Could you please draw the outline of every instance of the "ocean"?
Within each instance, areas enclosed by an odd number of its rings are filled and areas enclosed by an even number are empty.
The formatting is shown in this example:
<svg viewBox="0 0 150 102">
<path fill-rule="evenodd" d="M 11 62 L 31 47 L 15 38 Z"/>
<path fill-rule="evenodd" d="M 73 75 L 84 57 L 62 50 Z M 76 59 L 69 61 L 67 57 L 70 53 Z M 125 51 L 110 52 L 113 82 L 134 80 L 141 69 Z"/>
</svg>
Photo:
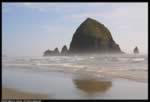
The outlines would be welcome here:
<svg viewBox="0 0 150 102">
<path fill-rule="evenodd" d="M 2 87 L 7 88 L 12 88 L 23 91 L 27 92 L 38 93 L 48 94 L 50 99 L 147 99 L 148 97 L 148 55 L 120 54 L 91 54 L 87 55 L 54 56 L 44 57 L 2 57 Z"/>
</svg>

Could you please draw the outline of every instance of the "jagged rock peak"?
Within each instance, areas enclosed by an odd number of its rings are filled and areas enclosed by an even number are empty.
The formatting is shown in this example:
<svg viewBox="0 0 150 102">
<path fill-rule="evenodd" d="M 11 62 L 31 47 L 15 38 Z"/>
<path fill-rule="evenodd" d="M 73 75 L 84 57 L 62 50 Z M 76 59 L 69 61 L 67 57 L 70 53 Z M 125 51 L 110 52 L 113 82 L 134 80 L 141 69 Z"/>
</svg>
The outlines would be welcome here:
<svg viewBox="0 0 150 102">
<path fill-rule="evenodd" d="M 65 45 L 64 45 L 61 51 L 61 54 L 67 54 L 68 52 L 67 46 Z"/>
<path fill-rule="evenodd" d="M 55 48 L 54 51 L 55 53 L 59 53 L 59 52 L 58 48 Z"/>
<path fill-rule="evenodd" d="M 59 51 L 58 48 L 55 48 L 53 51 L 48 49 L 48 50 L 45 51 L 43 55 L 44 56 L 45 56 L 58 55 L 59 55 Z"/>
<path fill-rule="evenodd" d="M 43 56 L 47 56 L 52 54 L 54 52 L 52 51 L 48 49 L 48 50 L 45 51 L 43 55 Z"/>
</svg>

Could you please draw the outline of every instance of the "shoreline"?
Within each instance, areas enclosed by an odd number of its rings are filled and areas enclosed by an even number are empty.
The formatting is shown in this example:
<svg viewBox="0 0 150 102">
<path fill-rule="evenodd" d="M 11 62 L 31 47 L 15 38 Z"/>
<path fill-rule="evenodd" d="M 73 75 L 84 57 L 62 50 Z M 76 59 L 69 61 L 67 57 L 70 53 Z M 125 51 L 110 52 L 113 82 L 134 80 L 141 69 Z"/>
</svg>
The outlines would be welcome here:
<svg viewBox="0 0 150 102">
<path fill-rule="evenodd" d="M 2 99 L 48 99 L 48 95 L 34 93 L 22 92 L 16 89 L 10 88 L 2 88 Z"/>
<path fill-rule="evenodd" d="M 3 70 L 3 80 L 2 95 L 2 99 L 147 99 L 148 97 L 148 86 L 147 82 L 139 82 L 131 80 L 118 77 L 119 78 L 112 77 L 110 78 L 104 75 L 103 77 L 99 78 L 97 78 L 91 75 L 88 76 L 81 73 L 81 75 L 79 74 L 72 74 L 60 72 L 38 72 L 34 71 L 28 72 L 28 74 L 24 73 L 24 71 L 20 70 L 14 71 L 16 70 Z"/>
</svg>

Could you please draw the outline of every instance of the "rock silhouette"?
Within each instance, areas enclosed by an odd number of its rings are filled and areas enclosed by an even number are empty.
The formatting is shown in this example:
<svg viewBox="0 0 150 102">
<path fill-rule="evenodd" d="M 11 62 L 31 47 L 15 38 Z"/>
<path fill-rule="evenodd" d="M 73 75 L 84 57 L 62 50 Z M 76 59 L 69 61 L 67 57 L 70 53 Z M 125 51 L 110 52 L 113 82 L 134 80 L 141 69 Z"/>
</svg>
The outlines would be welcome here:
<svg viewBox="0 0 150 102">
<path fill-rule="evenodd" d="M 93 19 L 89 18 L 87 18 L 84 22 L 80 24 L 80 25 L 75 32 L 72 38 L 72 41 L 71 41 L 69 50 L 68 51 L 66 45 L 62 48 L 61 55 L 67 54 L 78 53 L 76 54 L 87 53 L 118 53 L 122 53 L 122 52 L 119 46 L 113 39 L 111 33 L 108 29 L 108 28 L 104 26 L 104 25 L 97 21 Z M 58 48 L 57 48 L 53 51 L 48 50 L 44 52 L 44 56 L 51 55 L 56 54 L 54 55 L 58 55 L 59 53 Z"/>
<path fill-rule="evenodd" d="M 137 46 L 136 46 L 133 51 L 135 53 L 133 54 L 138 54 L 139 52 L 139 50 Z"/>
<path fill-rule="evenodd" d="M 64 45 L 61 51 L 62 56 L 63 55 L 66 55 L 68 52 L 67 46 L 65 45 Z"/>
<path fill-rule="evenodd" d="M 55 55 L 59 55 L 59 51 L 58 48 L 55 48 L 54 51 L 50 50 L 49 49 L 44 52 L 43 56 L 48 56 Z"/>
<path fill-rule="evenodd" d="M 53 51 L 52 51 L 48 49 L 48 50 L 45 51 L 43 55 L 44 56 L 48 56 L 53 54 Z"/>
<path fill-rule="evenodd" d="M 55 48 L 54 50 L 54 54 L 59 54 L 59 52 L 58 48 Z"/>
<path fill-rule="evenodd" d="M 74 34 L 70 45 L 70 50 L 68 50 L 72 53 L 80 53 L 84 52 L 82 53 L 89 52 L 121 52 L 119 45 L 115 43 L 115 42 L 112 37 L 110 32 L 104 25 L 93 19 L 89 18 L 87 18 L 77 29 Z"/>
</svg>

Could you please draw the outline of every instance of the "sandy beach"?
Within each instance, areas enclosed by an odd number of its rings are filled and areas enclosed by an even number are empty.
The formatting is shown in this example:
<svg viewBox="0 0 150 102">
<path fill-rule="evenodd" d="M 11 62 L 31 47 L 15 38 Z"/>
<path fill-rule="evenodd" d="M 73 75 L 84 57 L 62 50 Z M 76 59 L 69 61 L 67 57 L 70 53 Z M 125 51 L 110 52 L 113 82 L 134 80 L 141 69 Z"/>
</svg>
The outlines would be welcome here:
<svg viewBox="0 0 150 102">
<path fill-rule="evenodd" d="M 18 59 L 11 58 L 3 60 L 2 81 L 2 98 L 5 99 L 148 99 L 148 81 L 147 60 L 143 57 L 134 57 L 130 56 L 122 57 L 124 56 L 116 57 L 112 57 L 112 58 L 104 56 L 98 56 L 100 57 L 92 56 L 96 58 L 91 60 L 85 56 L 80 56 L 72 58 L 73 57 L 57 57 L 43 58 L 35 58 L 35 62 L 31 62 L 33 58 L 23 58 L 18 60 Z M 114 61 L 113 62 L 114 58 L 118 59 L 118 62 Z M 101 60 L 102 59 L 108 60 L 106 62 Z"/>
<path fill-rule="evenodd" d="M 92 78 L 91 79 L 80 76 L 75 78 L 65 73 L 54 72 L 48 73 L 44 73 L 44 75 L 41 73 L 42 78 L 37 78 L 37 75 L 33 75 L 39 80 L 28 78 L 32 76 L 29 72 L 27 77 L 25 78 L 29 80 L 27 80 L 21 81 L 22 77 L 16 77 L 15 80 L 11 79 L 11 80 L 13 80 L 8 82 L 12 85 L 11 86 L 7 84 L 3 85 L 2 95 L 2 99 L 147 99 L 148 97 L 148 89 L 147 82 L 138 82 L 131 80 L 119 78 L 120 79 L 113 79 L 107 80 L 107 78 L 102 78 L 98 79 Z M 49 76 L 47 80 L 46 77 Z M 16 81 L 16 78 L 20 78 L 18 79 Z M 6 86 L 10 88 L 5 88 Z M 15 76 L 15 75 L 16 74 L 12 75 Z M 14 83 L 11 82 L 16 82 Z"/>
<path fill-rule="evenodd" d="M 39 94 L 35 93 L 37 94 L 33 93 L 22 92 L 15 89 L 7 88 L 2 88 L 2 99 L 48 99 L 48 95 Z"/>
</svg>

